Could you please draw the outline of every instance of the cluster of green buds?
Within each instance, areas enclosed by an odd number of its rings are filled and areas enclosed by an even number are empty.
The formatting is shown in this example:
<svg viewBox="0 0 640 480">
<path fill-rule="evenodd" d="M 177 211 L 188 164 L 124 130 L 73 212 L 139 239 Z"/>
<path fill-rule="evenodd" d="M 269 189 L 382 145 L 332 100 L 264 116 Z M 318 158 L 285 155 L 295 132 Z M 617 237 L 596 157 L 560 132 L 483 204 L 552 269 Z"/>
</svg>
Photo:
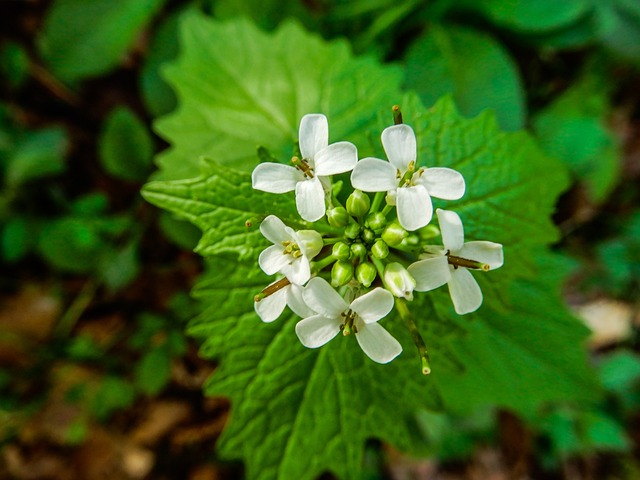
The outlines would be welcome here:
<svg viewBox="0 0 640 480">
<path fill-rule="evenodd" d="M 447 200 L 459 200 L 465 193 L 464 177 L 455 170 L 439 167 L 417 167 L 417 150 L 415 134 L 409 125 L 403 124 L 399 109 L 394 107 L 394 124 L 382 132 L 381 139 L 388 161 L 371 157 L 358 159 L 357 148 L 349 142 L 328 143 L 328 121 L 320 114 L 305 115 L 301 121 L 299 135 L 300 158 L 295 156 L 291 165 L 266 162 L 258 165 L 252 175 L 253 188 L 278 195 L 295 190 L 296 206 L 303 224 L 311 228 L 296 231 L 274 215 L 267 216 L 260 225 L 261 232 L 272 244 L 261 253 L 258 262 L 265 274 L 281 276 L 255 297 L 255 309 L 263 321 L 270 322 L 278 318 L 287 306 L 302 319 L 296 325 L 295 331 L 302 344 L 310 348 L 320 347 L 340 333 L 354 335 L 365 354 L 378 363 L 388 363 L 402 352 L 402 345 L 379 323 L 395 308 L 409 330 L 421 356 L 423 374 L 431 371 L 426 348 L 407 303 L 413 300 L 415 292 L 427 292 L 447 283 L 455 311 L 464 314 L 477 310 L 482 302 L 482 292 L 470 271 L 486 271 L 500 267 L 503 262 L 502 244 L 484 241 L 464 242 L 464 233 L 461 219 L 454 211 L 439 209 L 435 211 L 439 227 L 431 223 L 434 214 L 431 197 Z M 351 172 L 351 192 L 343 204 L 338 197 L 344 182 L 333 182 L 332 176 Z M 429 244 L 439 236 L 443 245 Z"/>
</svg>

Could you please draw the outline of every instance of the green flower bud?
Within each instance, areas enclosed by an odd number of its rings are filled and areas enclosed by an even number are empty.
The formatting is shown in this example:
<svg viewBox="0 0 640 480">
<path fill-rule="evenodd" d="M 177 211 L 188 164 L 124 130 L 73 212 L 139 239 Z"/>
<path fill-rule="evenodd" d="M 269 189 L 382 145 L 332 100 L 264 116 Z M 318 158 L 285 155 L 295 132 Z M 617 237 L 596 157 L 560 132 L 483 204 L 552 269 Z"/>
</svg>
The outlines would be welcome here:
<svg viewBox="0 0 640 480">
<path fill-rule="evenodd" d="M 363 286 L 368 287 L 372 284 L 376 277 L 377 273 L 375 266 L 369 262 L 364 262 L 359 264 L 356 268 L 356 278 Z"/>
<path fill-rule="evenodd" d="M 351 251 L 353 258 L 363 258 L 367 253 L 367 249 L 363 244 L 358 242 L 351 245 Z"/>
<path fill-rule="evenodd" d="M 352 280 L 354 273 L 354 268 L 352 263 L 347 261 L 338 261 L 333 264 L 331 275 L 331 285 L 335 288 L 342 286 L 346 284 Z"/>
<path fill-rule="evenodd" d="M 413 291 L 416 285 L 416 281 L 400 263 L 394 262 L 388 264 L 385 268 L 383 274 L 383 279 L 386 287 L 394 296 L 406 298 L 408 300 L 413 300 Z"/>
<path fill-rule="evenodd" d="M 381 239 L 378 239 L 371 248 L 371 252 L 373 256 L 379 259 L 383 259 L 387 257 L 389 253 L 389 249 L 387 244 Z"/>
<path fill-rule="evenodd" d="M 347 211 L 344 207 L 338 207 L 327 210 L 327 218 L 330 225 L 336 227 L 344 227 L 348 225 L 351 218 Z"/>
<path fill-rule="evenodd" d="M 343 242 L 338 242 L 333 245 L 332 250 L 332 254 L 336 259 L 341 260 L 348 260 L 350 256 L 351 252 L 349 245 Z"/>
<path fill-rule="evenodd" d="M 385 215 L 381 212 L 377 212 L 368 215 L 365 224 L 372 230 L 377 233 L 383 230 L 386 225 L 387 225 L 387 221 Z"/>
<path fill-rule="evenodd" d="M 362 237 L 363 241 L 367 244 L 369 244 L 374 241 L 375 237 L 375 236 L 374 232 L 370 229 L 369 228 L 365 228 L 362 232 Z"/>
<path fill-rule="evenodd" d="M 347 238 L 353 239 L 357 238 L 360 234 L 361 228 L 357 223 L 351 223 L 345 228 L 344 233 Z"/>
<path fill-rule="evenodd" d="M 432 224 L 430 224 L 418 230 L 417 234 L 418 233 L 421 240 L 426 241 L 431 240 L 440 235 L 440 231 L 438 227 Z"/>
<path fill-rule="evenodd" d="M 382 238 L 388 245 L 393 247 L 398 245 L 408 236 L 408 232 L 403 228 L 397 222 L 393 222 L 386 227 L 382 234 Z"/>
<path fill-rule="evenodd" d="M 359 217 L 366 215 L 369 210 L 370 206 L 370 200 L 369 196 L 365 193 L 361 191 L 356 189 L 347 199 L 346 206 L 347 212 L 354 216 Z"/>
</svg>

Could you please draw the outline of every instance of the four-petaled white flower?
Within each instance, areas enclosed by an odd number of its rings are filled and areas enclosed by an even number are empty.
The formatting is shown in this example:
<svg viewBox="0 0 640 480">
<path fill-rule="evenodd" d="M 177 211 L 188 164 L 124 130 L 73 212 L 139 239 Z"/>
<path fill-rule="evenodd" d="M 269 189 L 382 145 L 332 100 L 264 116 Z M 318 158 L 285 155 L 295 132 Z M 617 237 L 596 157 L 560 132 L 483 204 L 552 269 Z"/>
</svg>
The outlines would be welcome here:
<svg viewBox="0 0 640 480">
<path fill-rule="evenodd" d="M 326 212 L 324 178 L 331 175 L 347 172 L 353 169 L 357 161 L 357 149 L 352 143 L 343 141 L 328 145 L 328 125 L 327 118 L 321 114 L 307 114 L 302 118 L 299 129 L 299 144 L 302 157 L 298 168 L 276 163 L 262 163 L 255 168 L 252 174 L 252 182 L 253 188 L 271 193 L 284 193 L 295 190 L 296 204 L 298 212 L 303 219 L 310 222 L 316 221 L 323 217 Z"/>
<path fill-rule="evenodd" d="M 416 282 L 415 291 L 429 291 L 447 283 L 455 309 L 458 314 L 464 314 L 472 312 L 479 308 L 483 299 L 481 290 L 477 282 L 467 268 L 486 270 L 500 268 L 503 264 L 503 249 L 501 244 L 487 241 L 474 241 L 464 243 L 464 229 L 460 218 L 455 212 L 436 209 L 444 248 L 438 247 L 431 247 L 425 259 L 416 262 L 408 267 L 408 271 Z"/>
<path fill-rule="evenodd" d="M 413 231 L 425 226 L 430 222 L 433 212 L 431 196 L 448 200 L 454 200 L 462 197 L 465 190 L 464 179 L 460 173 L 449 168 L 437 167 L 428 168 L 422 167 L 415 171 L 417 153 L 416 138 L 412 128 L 403 123 L 386 128 L 382 133 L 382 143 L 389 161 L 369 157 L 359 160 L 351 174 L 351 181 L 354 188 L 368 192 L 388 192 L 387 201 L 396 205 L 399 223 L 407 230 Z"/>
<path fill-rule="evenodd" d="M 304 318 L 315 313 L 307 306 L 302 297 L 303 287 L 290 283 L 289 284 L 276 290 L 258 301 L 254 301 L 254 307 L 256 312 L 263 322 L 270 323 L 277 319 L 282 313 L 287 305 L 297 315 Z M 267 292 L 270 287 L 274 287 L 281 279 L 264 288 Z"/>
<path fill-rule="evenodd" d="M 271 215 L 264 219 L 260 226 L 261 233 L 274 244 L 260 253 L 258 261 L 261 269 L 268 275 L 272 275 L 276 273 L 283 273 L 292 284 L 302 285 L 310 279 L 310 260 L 318 254 L 322 248 L 323 242 L 321 235 L 313 230 L 304 230 L 296 231 L 285 225 L 277 216 Z"/>
<path fill-rule="evenodd" d="M 353 322 L 353 330 L 360 346 L 366 355 L 377 363 L 388 363 L 400 354 L 402 350 L 400 343 L 386 330 L 377 322 L 388 314 L 394 306 L 394 300 L 393 295 L 385 289 L 378 287 L 348 303 L 323 279 L 319 277 L 313 277 L 303 291 L 303 297 L 307 305 L 317 313 L 298 322 L 295 328 L 296 333 L 302 344 L 309 348 L 316 348 L 325 344 L 338 334 L 347 321 Z"/>
</svg>

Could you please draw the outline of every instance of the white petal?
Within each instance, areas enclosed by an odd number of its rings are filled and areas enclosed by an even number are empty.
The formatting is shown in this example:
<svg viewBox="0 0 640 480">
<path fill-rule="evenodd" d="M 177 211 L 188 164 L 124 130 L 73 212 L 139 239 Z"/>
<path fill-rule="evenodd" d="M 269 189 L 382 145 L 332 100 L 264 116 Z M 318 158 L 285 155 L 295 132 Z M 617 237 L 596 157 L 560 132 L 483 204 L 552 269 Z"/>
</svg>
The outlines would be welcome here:
<svg viewBox="0 0 640 480">
<path fill-rule="evenodd" d="M 378 287 L 373 290 L 355 299 L 351 304 L 349 308 L 358 314 L 364 323 L 374 323 L 383 318 L 390 312 L 394 304 L 394 299 L 392 294 L 385 289 Z"/>
<path fill-rule="evenodd" d="M 283 241 L 292 240 L 291 231 L 276 215 L 268 215 L 263 221 L 260 226 L 260 230 L 263 236 L 274 244 L 281 245 Z"/>
<path fill-rule="evenodd" d="M 254 302 L 254 308 L 256 312 L 260 317 L 263 322 L 271 322 L 277 319 L 282 313 L 287 303 L 287 290 L 291 287 L 285 287 L 264 298 L 258 302 Z"/>
<path fill-rule="evenodd" d="M 465 182 L 463 176 L 458 172 L 450 168 L 433 167 L 424 170 L 418 181 L 424 185 L 431 196 L 447 200 L 455 200 L 460 198 L 464 195 L 465 189 Z"/>
<path fill-rule="evenodd" d="M 261 163 L 252 171 L 252 185 L 254 189 L 276 194 L 289 192 L 295 189 L 297 183 L 305 178 L 299 170 L 291 166 L 275 163 Z"/>
<path fill-rule="evenodd" d="M 397 193 L 397 211 L 399 223 L 408 231 L 413 231 L 425 226 L 430 222 L 433 212 L 433 206 L 429 194 L 423 186 L 419 185 L 415 186 L 398 188 Z"/>
<path fill-rule="evenodd" d="M 315 174 L 321 176 L 327 176 L 347 172 L 352 170 L 356 164 L 357 160 L 357 147 L 351 143 L 343 141 L 332 144 L 317 152 L 315 158 Z"/>
<path fill-rule="evenodd" d="M 392 165 L 403 173 L 407 171 L 410 162 L 415 162 L 417 157 L 416 138 L 413 129 L 404 123 L 386 128 L 382 133 L 382 143 L 387 157 Z"/>
<path fill-rule="evenodd" d="M 389 190 L 386 195 L 385 198 L 386 203 L 393 206 L 396 206 L 397 202 L 397 192 L 398 188 L 393 190 Z"/>
<path fill-rule="evenodd" d="M 300 248 L 301 252 L 309 259 L 313 258 L 321 251 L 323 244 L 322 236 L 316 230 L 301 230 L 295 233 L 296 242 Z"/>
<path fill-rule="evenodd" d="M 317 176 L 313 178 L 297 183 L 295 188 L 296 198 L 296 204 L 298 212 L 303 219 L 310 222 L 314 222 L 322 218 L 326 211 L 323 187 Z"/>
<path fill-rule="evenodd" d="M 310 348 L 317 348 L 325 344 L 337 335 L 340 331 L 340 320 L 336 318 L 331 318 L 320 315 L 316 315 L 304 319 L 297 323 L 295 327 L 295 331 L 299 339 L 304 346 Z"/>
<path fill-rule="evenodd" d="M 461 315 L 472 312 L 478 309 L 482 303 L 483 297 L 481 290 L 477 282 L 466 268 L 461 267 L 456 269 L 452 269 L 451 278 L 448 283 L 450 293 L 456 312 Z"/>
<path fill-rule="evenodd" d="M 301 286 L 292 284 L 288 287 L 284 287 L 287 291 L 286 302 L 290 309 L 298 316 L 303 318 L 313 316 L 315 312 L 312 311 L 305 303 L 302 295 L 303 289 Z"/>
<path fill-rule="evenodd" d="M 481 262 L 489 265 L 491 270 L 499 268 L 503 265 L 503 246 L 497 243 L 486 241 L 473 241 L 465 243 L 459 252 L 459 256 L 464 258 Z"/>
<path fill-rule="evenodd" d="M 447 258 L 445 255 L 418 261 L 410 265 L 407 269 L 416 282 L 415 291 L 430 291 L 443 285 L 449 281 L 451 277 L 451 273 Z"/>
<path fill-rule="evenodd" d="M 272 275 L 285 269 L 291 261 L 291 256 L 284 253 L 284 250 L 282 246 L 272 245 L 261 252 L 258 259 L 260 268 L 268 275 Z"/>
<path fill-rule="evenodd" d="M 464 229 L 460 218 L 457 213 L 441 209 L 437 209 L 436 212 L 438 219 L 442 238 L 445 249 L 449 250 L 452 254 L 457 255 L 457 252 L 462 248 L 464 240 Z"/>
<path fill-rule="evenodd" d="M 313 277 L 302 292 L 303 298 L 308 307 L 320 314 L 331 317 L 338 317 L 350 307 L 341 296 L 323 279 L 319 277 Z"/>
<path fill-rule="evenodd" d="M 388 162 L 375 158 L 370 157 L 359 160 L 355 166 L 351 175 L 351 182 L 354 188 L 367 192 L 373 192 L 395 190 L 398 185 L 398 180 L 396 177 L 396 168 Z"/>
<path fill-rule="evenodd" d="M 328 122 L 326 117 L 321 114 L 306 114 L 301 120 L 299 128 L 299 144 L 301 153 L 304 159 L 308 159 L 313 160 L 317 152 L 328 146 Z"/>
<path fill-rule="evenodd" d="M 303 285 L 310 279 L 310 267 L 309 260 L 305 256 L 301 256 L 295 259 L 287 266 L 280 270 L 289 280 L 292 284 Z"/>
<path fill-rule="evenodd" d="M 375 362 L 383 364 L 388 363 L 396 357 L 402 352 L 402 347 L 398 341 L 386 330 L 382 326 L 377 323 L 368 324 L 358 323 L 357 327 L 356 338 L 361 348 L 368 357 Z"/>
</svg>

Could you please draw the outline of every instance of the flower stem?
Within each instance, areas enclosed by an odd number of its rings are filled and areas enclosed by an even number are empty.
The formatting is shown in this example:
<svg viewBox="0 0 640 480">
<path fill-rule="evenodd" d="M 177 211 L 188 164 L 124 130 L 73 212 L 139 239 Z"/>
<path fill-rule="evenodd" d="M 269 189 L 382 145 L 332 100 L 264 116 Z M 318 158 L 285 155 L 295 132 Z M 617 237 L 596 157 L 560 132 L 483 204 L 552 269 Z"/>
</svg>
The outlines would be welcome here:
<svg viewBox="0 0 640 480">
<path fill-rule="evenodd" d="M 328 256 L 320 260 L 313 262 L 312 261 L 311 268 L 313 273 L 317 273 L 321 271 L 327 266 L 336 261 L 337 259 L 336 257 L 332 255 L 328 255 Z"/>
<path fill-rule="evenodd" d="M 383 215 L 387 216 L 389 213 L 394 207 L 393 205 L 386 204 L 382 211 Z"/>
<path fill-rule="evenodd" d="M 422 369 L 422 373 L 427 376 L 431 371 L 430 363 L 425 343 L 419 331 L 412 315 L 405 300 L 401 298 L 396 298 L 395 301 L 396 308 L 412 336 L 412 338 L 418 350 L 419 355 L 421 359 Z"/>
<path fill-rule="evenodd" d="M 396 125 L 401 124 L 403 123 L 403 119 L 400 107 L 399 105 L 394 105 L 392 108 L 394 124 Z"/>
<path fill-rule="evenodd" d="M 344 240 L 344 237 L 335 237 L 333 238 L 323 238 L 323 244 L 326 245 L 331 245 Z"/>
<path fill-rule="evenodd" d="M 383 283 L 386 288 L 386 284 L 384 284 L 384 275 L 383 277 L 384 270 L 384 266 L 381 260 L 373 256 L 369 256 L 376 269 L 380 278 L 383 282 Z"/>
<path fill-rule="evenodd" d="M 369 213 L 376 213 L 379 209 L 382 202 L 386 195 L 386 193 L 384 192 L 377 192 L 374 197 L 374 199 L 370 208 Z"/>
</svg>

